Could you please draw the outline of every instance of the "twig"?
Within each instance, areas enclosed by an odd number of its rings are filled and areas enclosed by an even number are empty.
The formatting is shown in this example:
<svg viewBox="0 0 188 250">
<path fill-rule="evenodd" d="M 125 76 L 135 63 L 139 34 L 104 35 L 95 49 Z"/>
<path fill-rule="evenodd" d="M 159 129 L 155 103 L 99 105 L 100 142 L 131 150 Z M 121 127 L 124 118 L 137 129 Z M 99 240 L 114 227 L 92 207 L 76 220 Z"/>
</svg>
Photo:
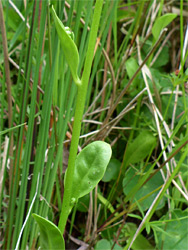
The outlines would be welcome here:
<svg viewBox="0 0 188 250">
<path fill-rule="evenodd" d="M 163 156 L 165 161 L 167 160 L 166 151 L 164 149 L 164 145 L 162 137 L 161 128 L 160 130 L 160 125 L 158 117 L 156 110 L 156 106 L 153 100 L 153 98 L 151 94 L 149 86 L 146 75 L 148 75 L 151 80 L 152 76 L 151 73 L 149 69 L 145 64 L 142 69 L 141 69 L 143 77 L 147 90 L 149 99 L 152 106 L 152 109 L 154 114 L 155 122 L 156 124 L 159 137 L 160 144 L 163 151 Z M 139 42 L 139 38 L 138 35 L 136 40 L 137 44 L 138 50 L 138 55 L 139 63 L 141 64 L 142 62 L 140 49 Z M 170 171 L 168 161 L 166 164 L 167 174 L 166 179 L 164 179 L 164 182 L 167 180 L 170 175 Z M 168 197 L 168 204 L 170 210 L 170 201 Z M 162 173 L 162 177 L 164 178 L 164 177 L 164 173 L 160 172 Z M 168 190 L 167 193 L 169 192 Z"/>
<path fill-rule="evenodd" d="M 162 135 L 159 122 L 158 116 L 156 110 L 156 106 L 153 100 L 153 98 L 150 91 L 149 86 L 146 75 L 150 76 L 149 77 L 149 78 L 153 78 L 152 77 L 151 73 L 149 69 L 145 64 L 142 68 L 142 73 L 147 90 L 149 99 L 152 106 L 152 109 L 153 111 L 156 124 L 159 136 L 159 138 L 162 150 L 164 149 L 164 145 L 162 137 Z M 137 36 L 136 42 L 137 40 L 138 52 L 139 63 L 142 64 L 141 54 L 140 53 L 139 39 Z M 163 153 L 164 160 L 168 159 L 167 158 L 165 150 Z M 168 173 L 169 175 L 170 173 L 170 172 L 168 164 L 166 165 Z"/>
<path fill-rule="evenodd" d="M 177 31 L 178 29 L 178 27 L 176 27 L 172 29 L 168 34 L 164 40 L 162 44 L 155 55 L 151 63 L 150 62 L 150 67 L 152 67 L 155 62 L 160 54 L 164 46 L 169 40 L 170 36 L 175 32 L 173 31 Z"/>
<path fill-rule="evenodd" d="M 103 138 L 107 137 L 112 129 L 116 128 L 118 128 L 114 126 L 121 120 L 121 119 L 126 113 L 135 108 L 135 103 L 138 98 L 146 91 L 146 88 L 143 89 L 143 90 L 139 92 L 137 96 L 135 96 L 121 112 L 112 120 L 106 124 L 104 126 L 104 122 L 102 125 L 103 125 L 99 131 L 98 130 L 98 135 L 100 132 L 101 137 L 103 137 Z M 92 136 L 89 140 L 84 143 L 84 145 L 87 145 L 93 138 Z M 123 128 L 126 129 L 132 129 L 130 128 Z"/>
<path fill-rule="evenodd" d="M 146 221 L 156 202 L 158 199 L 158 198 L 163 191 L 164 187 L 165 189 L 165 184 L 163 184 L 163 186 L 155 198 L 152 204 L 148 210 L 142 221 L 139 226 L 135 234 L 134 235 L 130 244 L 128 250 L 130 250 L 132 245 L 137 237 L 139 233 Z"/>
<path fill-rule="evenodd" d="M 103 87 L 95 98 L 91 105 L 89 107 L 87 111 L 84 115 L 83 117 L 87 116 L 90 111 L 100 97 L 103 93 L 105 90 L 105 89 L 110 82 L 110 78 L 103 86 Z"/>
<path fill-rule="evenodd" d="M 164 29 L 161 34 L 159 38 L 151 50 L 147 55 L 136 71 L 132 77 L 129 81 L 125 88 L 122 91 L 116 100 L 116 101 L 112 107 L 109 111 L 107 116 L 104 122 L 104 127 L 108 121 L 110 117 L 113 113 L 117 106 L 120 102 L 122 98 L 125 94 L 135 78 L 142 68 L 147 61 L 156 49 L 161 41 L 166 31 L 166 29 Z"/>
<path fill-rule="evenodd" d="M 174 185 L 184 197 L 188 202 L 188 196 L 179 186 L 174 179 L 173 181 L 172 179 L 172 182 Z"/>
<path fill-rule="evenodd" d="M 150 19 L 148 14 L 147 19 L 150 20 L 148 30 L 147 28 L 146 36 L 151 32 L 153 25 L 153 24 L 156 19 L 156 17 L 158 13 L 159 7 L 160 9 L 160 4 L 158 4 L 157 8 L 156 5 L 156 0 L 155 0 L 150 8 L 151 12 L 150 10 L 151 14 L 151 15 Z M 147 25 L 147 23 L 144 24 Z"/>
<path fill-rule="evenodd" d="M 106 51 L 107 49 L 107 54 L 109 54 L 110 49 L 111 33 L 112 29 L 112 25 L 110 25 L 110 26 L 107 39 L 107 44 Z M 104 67 L 103 83 L 103 87 L 104 87 L 107 80 L 107 72 L 108 64 L 107 60 L 105 60 Z M 103 108 L 105 100 L 105 96 L 106 90 L 105 88 L 102 94 L 101 103 L 101 108 Z M 113 88 L 113 95 L 115 91 L 115 88 Z"/>
<path fill-rule="evenodd" d="M 86 225 L 85 235 L 86 241 L 90 238 L 92 224 L 93 212 L 93 191 L 91 191 L 90 194 L 90 198 L 89 207 L 87 220 Z"/>
</svg>

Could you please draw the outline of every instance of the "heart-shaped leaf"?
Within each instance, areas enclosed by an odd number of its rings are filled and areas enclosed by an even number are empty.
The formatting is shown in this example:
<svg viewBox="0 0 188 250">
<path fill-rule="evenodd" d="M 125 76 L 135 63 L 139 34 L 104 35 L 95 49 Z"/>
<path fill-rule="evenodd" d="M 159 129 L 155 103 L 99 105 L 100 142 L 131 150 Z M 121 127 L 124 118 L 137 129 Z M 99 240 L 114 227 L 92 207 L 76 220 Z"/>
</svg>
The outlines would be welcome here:
<svg viewBox="0 0 188 250">
<path fill-rule="evenodd" d="M 36 214 L 34 214 L 32 215 L 38 224 L 40 229 L 40 242 L 41 250 L 65 250 L 65 246 L 63 237 L 58 227 L 54 224 L 48 220 Z"/>
<path fill-rule="evenodd" d="M 110 145 L 102 141 L 95 141 L 84 148 L 78 155 L 76 159 L 75 166 L 75 172 L 72 180 L 73 182 L 72 196 L 72 200 L 76 201 L 80 198 L 89 193 L 98 183 L 102 178 L 106 170 L 106 168 L 109 162 L 112 153 Z M 66 175 L 65 177 L 65 189 L 66 187 Z"/>
<path fill-rule="evenodd" d="M 52 12 L 55 23 L 56 30 L 58 34 L 58 36 L 60 40 L 63 51 L 64 54 L 67 62 L 70 68 L 72 76 L 74 81 L 77 85 L 81 85 L 81 81 L 78 76 L 77 73 L 79 61 L 79 56 L 78 52 L 77 47 L 73 40 L 73 36 L 70 31 L 70 30 L 66 28 L 58 17 L 52 5 Z"/>
</svg>

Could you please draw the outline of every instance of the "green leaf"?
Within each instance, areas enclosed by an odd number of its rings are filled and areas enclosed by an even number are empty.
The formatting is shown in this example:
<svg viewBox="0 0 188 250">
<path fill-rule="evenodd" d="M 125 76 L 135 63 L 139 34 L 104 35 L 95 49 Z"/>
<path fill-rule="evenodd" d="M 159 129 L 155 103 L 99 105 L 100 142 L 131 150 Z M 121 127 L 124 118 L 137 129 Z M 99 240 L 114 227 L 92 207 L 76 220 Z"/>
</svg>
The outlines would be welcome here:
<svg viewBox="0 0 188 250">
<path fill-rule="evenodd" d="M 141 201 L 139 201 L 140 207 L 141 205 L 142 210 L 147 210 L 151 205 L 156 196 L 159 192 L 159 190 L 157 190 L 164 182 L 163 180 L 160 172 L 157 172 L 152 178 L 139 189 L 134 198 L 138 201 L 140 199 L 145 198 Z M 135 169 L 131 168 L 126 172 L 124 179 L 123 180 L 123 191 L 125 195 L 129 194 L 138 182 L 139 182 L 140 178 L 140 177 Z M 166 198 L 164 197 L 160 202 L 157 208 L 158 209 L 162 209 L 160 208 L 164 207 Z M 145 172 L 146 173 L 148 169 L 149 171 L 150 166 L 147 166 Z M 148 194 L 148 198 L 147 196 Z"/>
<path fill-rule="evenodd" d="M 133 250 L 150 250 L 154 249 L 154 248 L 146 238 L 141 234 L 139 235 L 138 235 L 136 239 L 135 239 L 133 244 L 131 248 Z M 135 232 L 136 234 L 137 226 L 133 223 L 127 223 L 125 226 L 125 237 L 128 238 L 129 238 L 127 243 L 129 243 L 133 239 Z"/>
<path fill-rule="evenodd" d="M 110 182 L 112 180 L 116 180 L 116 179 L 118 176 L 120 170 L 121 162 L 116 159 L 111 159 L 108 165 L 105 173 L 102 179 L 103 182 Z"/>
<path fill-rule="evenodd" d="M 108 200 L 103 197 L 104 196 L 99 193 L 97 193 L 97 196 L 101 203 L 103 203 L 106 207 L 107 208 L 109 209 L 111 213 L 114 213 L 115 211 L 112 205 Z"/>
<path fill-rule="evenodd" d="M 169 24 L 176 18 L 177 14 L 169 13 L 166 14 L 162 16 L 157 18 L 154 24 L 152 29 L 152 33 L 156 41 L 158 39 L 160 34 L 162 30 L 163 29 Z"/>
<path fill-rule="evenodd" d="M 73 40 L 73 34 L 66 28 L 58 17 L 52 5 L 52 12 L 55 23 L 56 30 L 58 34 L 58 36 L 60 40 L 63 51 L 64 54 L 71 71 L 72 76 L 74 81 L 77 85 L 81 85 L 81 81 L 78 76 L 77 73 L 79 62 L 79 56 L 78 52 L 77 47 Z"/>
<path fill-rule="evenodd" d="M 78 211 L 83 212 L 88 212 L 89 208 L 90 198 L 90 194 L 88 194 L 84 196 L 79 199 L 77 204 L 76 207 Z"/>
<path fill-rule="evenodd" d="M 98 183 L 102 178 L 106 170 L 106 168 L 109 162 L 112 153 L 110 145 L 102 141 L 95 141 L 84 148 L 78 155 L 76 159 L 75 166 L 75 172 L 72 181 L 73 181 L 72 200 L 72 201 L 76 201 L 81 197 L 82 197 L 90 192 Z M 65 177 L 65 189 L 66 187 L 66 175 Z"/>
<path fill-rule="evenodd" d="M 54 224 L 48 220 L 36 214 L 34 214 L 32 215 L 38 224 L 40 229 L 40 242 L 41 250 L 57 250 L 55 249 L 61 250 L 65 250 L 65 246 L 63 237 L 58 227 Z"/>
<path fill-rule="evenodd" d="M 95 247 L 93 248 L 96 250 L 102 250 L 100 249 L 110 250 L 112 249 L 113 242 L 111 242 L 105 239 L 101 239 L 103 240 L 98 241 Z M 115 250 L 120 250 L 122 249 L 119 245 L 115 244 L 115 246 L 113 248 Z"/>
<path fill-rule="evenodd" d="M 22 124 L 12 127 L 2 131 L 0 131 L 0 136 L 9 132 L 22 126 L 26 125 L 26 123 L 22 123 Z"/>
<path fill-rule="evenodd" d="M 159 240 L 159 244 L 156 249 L 160 249 L 163 247 L 164 250 L 166 249 L 177 250 L 187 249 L 188 237 L 188 227 L 187 229 L 188 221 L 188 210 L 183 211 L 179 209 L 175 209 L 177 210 L 171 211 L 171 220 L 169 220 L 169 213 L 168 213 L 160 220 L 161 224 L 161 231 L 157 231 L 157 236 Z M 166 233 L 165 235 L 162 231 L 163 229 Z"/>
<path fill-rule="evenodd" d="M 136 214 L 134 214 L 130 213 L 132 214 L 127 214 L 129 217 L 136 218 L 140 220 L 142 220 L 142 217 Z"/>
<path fill-rule="evenodd" d="M 131 79 L 137 70 L 138 68 L 139 67 L 137 62 L 135 58 L 133 57 L 132 57 L 128 59 L 125 64 L 127 73 L 129 78 L 130 79 Z M 138 75 L 137 76 L 133 81 L 134 84 L 137 80 L 138 76 Z"/>
<path fill-rule="evenodd" d="M 169 62 L 169 57 L 170 59 L 169 52 L 169 48 L 168 46 L 164 46 L 161 51 L 157 59 L 153 65 L 152 68 L 161 68 Z M 157 70 L 159 75 L 161 72 Z M 159 81 L 160 79 L 161 78 L 156 79 Z"/>
<path fill-rule="evenodd" d="M 149 132 L 144 131 L 140 133 L 133 142 L 129 144 L 126 151 L 125 160 L 125 164 L 127 165 L 131 163 L 132 164 L 137 163 L 145 159 L 154 147 L 155 147 L 156 143 L 156 139 L 153 135 L 153 134 Z"/>
</svg>

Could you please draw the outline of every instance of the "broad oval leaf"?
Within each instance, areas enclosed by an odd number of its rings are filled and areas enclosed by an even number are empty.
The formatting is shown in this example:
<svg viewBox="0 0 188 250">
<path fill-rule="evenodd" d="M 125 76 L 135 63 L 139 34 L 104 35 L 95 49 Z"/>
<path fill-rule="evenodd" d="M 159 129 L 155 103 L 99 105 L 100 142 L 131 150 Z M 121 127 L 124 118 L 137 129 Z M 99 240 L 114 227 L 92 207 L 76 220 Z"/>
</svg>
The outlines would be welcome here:
<svg viewBox="0 0 188 250">
<path fill-rule="evenodd" d="M 176 18 L 177 14 L 172 13 L 168 13 L 164 15 L 157 18 L 154 24 L 152 29 L 152 33 L 156 41 L 159 37 L 160 33 L 162 30 L 163 29 L 169 24 Z"/>
<path fill-rule="evenodd" d="M 133 142 L 129 144 L 126 150 L 125 161 L 126 166 L 131 163 L 132 164 L 137 163 L 140 161 L 144 160 L 155 146 L 157 141 L 153 134 L 149 132 L 143 131 L 135 138 Z"/>
<path fill-rule="evenodd" d="M 102 178 L 106 170 L 106 168 L 110 160 L 112 152 L 109 144 L 105 142 L 101 141 L 95 141 L 90 144 L 83 149 L 78 155 L 76 159 L 75 166 L 75 172 L 73 178 L 72 200 L 76 201 L 80 198 L 89 193 L 98 183 Z M 66 187 L 66 182 L 65 184 L 65 189 Z"/>
<path fill-rule="evenodd" d="M 72 76 L 74 81 L 77 85 L 81 85 L 81 81 L 77 73 L 79 61 L 79 56 L 78 52 L 77 47 L 72 38 L 73 38 L 69 30 L 66 28 L 58 17 L 52 5 L 52 12 L 55 23 L 56 30 L 58 34 L 58 36 L 60 40 L 63 51 L 64 54 L 67 62 L 70 68 Z"/>
<path fill-rule="evenodd" d="M 48 220 L 36 214 L 32 214 L 32 215 L 38 224 L 40 229 L 40 242 L 41 250 L 61 250 L 65 250 L 65 246 L 63 237 L 58 227 L 54 224 Z"/>
</svg>

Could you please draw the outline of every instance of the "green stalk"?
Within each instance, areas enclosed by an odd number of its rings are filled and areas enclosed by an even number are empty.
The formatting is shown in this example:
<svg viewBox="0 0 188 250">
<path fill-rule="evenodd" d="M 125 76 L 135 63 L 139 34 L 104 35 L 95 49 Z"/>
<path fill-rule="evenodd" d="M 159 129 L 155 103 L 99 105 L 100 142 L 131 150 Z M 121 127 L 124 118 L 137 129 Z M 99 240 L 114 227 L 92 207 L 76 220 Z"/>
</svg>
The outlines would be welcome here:
<svg viewBox="0 0 188 250">
<path fill-rule="evenodd" d="M 183 0 L 181 0 L 180 3 L 180 41 L 181 57 L 181 64 L 182 67 L 183 62 L 183 46 L 184 40 L 183 35 L 184 37 L 183 22 Z M 182 68 L 181 66 L 181 70 L 182 76 L 183 74 L 183 66 Z"/>
<path fill-rule="evenodd" d="M 77 152 L 80 133 L 81 127 L 81 123 L 84 110 L 85 101 L 89 78 L 91 70 L 92 62 L 94 54 L 94 50 L 95 46 L 101 13 L 102 10 L 103 0 L 97 0 L 95 6 L 94 14 L 91 27 L 88 48 L 83 73 L 81 81 L 81 85 L 78 86 L 78 92 L 77 96 L 74 123 L 72 137 L 68 165 L 66 177 L 66 182 L 64 195 L 61 213 L 59 222 L 58 227 L 63 234 L 65 228 L 68 216 L 70 212 L 71 205 L 72 183 L 72 176 L 74 175 L 75 167 L 75 163 Z"/>
</svg>

